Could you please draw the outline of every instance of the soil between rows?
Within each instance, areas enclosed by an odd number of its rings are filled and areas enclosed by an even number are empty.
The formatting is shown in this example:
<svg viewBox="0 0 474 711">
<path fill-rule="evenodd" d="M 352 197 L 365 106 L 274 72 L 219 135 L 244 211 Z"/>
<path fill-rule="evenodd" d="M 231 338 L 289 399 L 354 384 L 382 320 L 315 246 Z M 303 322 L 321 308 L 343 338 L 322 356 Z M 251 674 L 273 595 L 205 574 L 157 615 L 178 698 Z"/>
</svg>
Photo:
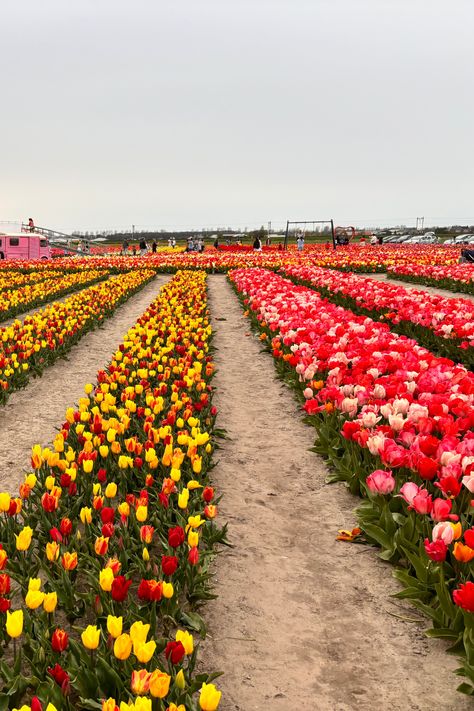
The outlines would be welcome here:
<svg viewBox="0 0 474 711">
<path fill-rule="evenodd" d="M 213 478 L 219 492 L 224 494 L 219 516 L 229 523 L 229 537 L 234 547 L 219 557 L 215 565 L 217 599 L 209 604 L 205 613 L 210 635 L 203 645 L 202 661 L 206 668 L 225 671 L 219 682 L 223 692 L 222 711 L 350 711 L 357 710 L 430 711 L 436 707 L 448 711 L 463 711 L 471 707 L 468 699 L 457 693 L 456 659 L 446 654 L 443 643 L 425 638 L 422 630 L 430 625 L 397 618 L 421 619 L 417 610 L 389 596 L 399 589 L 391 575 L 392 567 L 378 559 L 374 548 L 335 542 L 338 528 L 352 528 L 355 522 L 353 511 L 359 501 L 341 485 L 325 485 L 326 469 L 324 462 L 309 450 L 314 441 L 314 431 L 303 423 L 293 394 L 276 379 L 271 357 L 263 352 L 224 276 L 210 276 L 208 282 L 216 351 L 215 403 L 219 409 L 218 426 L 226 429 L 229 437 L 221 443 Z"/>
<path fill-rule="evenodd" d="M 127 332 L 155 298 L 160 288 L 169 279 L 168 275 L 159 275 L 136 294 L 118 308 L 111 317 L 106 319 L 102 327 L 85 335 L 70 351 L 66 359 L 59 360 L 45 370 L 41 378 L 32 378 L 25 389 L 12 393 L 6 405 L 0 408 L 0 489 L 16 494 L 24 473 L 30 466 L 31 447 L 38 442 L 43 446 L 50 446 L 58 429 L 64 420 L 67 407 L 75 405 L 84 394 L 84 385 L 88 382 L 94 382 L 98 370 L 106 366 Z"/>
</svg>

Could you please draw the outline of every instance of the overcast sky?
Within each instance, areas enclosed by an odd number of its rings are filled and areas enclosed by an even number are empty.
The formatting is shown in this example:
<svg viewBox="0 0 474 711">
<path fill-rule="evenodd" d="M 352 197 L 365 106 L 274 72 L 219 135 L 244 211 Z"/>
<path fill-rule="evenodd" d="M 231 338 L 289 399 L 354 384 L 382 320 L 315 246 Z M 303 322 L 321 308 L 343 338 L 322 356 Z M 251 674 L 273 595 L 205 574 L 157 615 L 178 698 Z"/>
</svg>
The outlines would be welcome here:
<svg viewBox="0 0 474 711">
<path fill-rule="evenodd" d="M 337 223 L 382 224 L 405 222 L 422 215 L 441 224 L 474 220 L 473 135 L 474 101 L 474 2 L 468 0 L 263 0 L 2 0 L 0 7 L 1 91 L 0 95 L 1 161 L 0 220 L 34 217 L 37 224 L 64 229 L 98 229 L 136 226 L 175 227 L 223 225 L 248 226 L 272 220 L 334 218 Z"/>
</svg>

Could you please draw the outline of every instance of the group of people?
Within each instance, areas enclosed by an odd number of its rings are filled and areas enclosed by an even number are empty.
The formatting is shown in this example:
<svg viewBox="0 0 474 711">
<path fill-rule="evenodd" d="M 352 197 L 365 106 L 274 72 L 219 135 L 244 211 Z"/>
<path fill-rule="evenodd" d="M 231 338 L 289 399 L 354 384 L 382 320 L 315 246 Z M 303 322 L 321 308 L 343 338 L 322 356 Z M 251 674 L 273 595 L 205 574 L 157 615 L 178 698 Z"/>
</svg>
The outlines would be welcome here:
<svg viewBox="0 0 474 711">
<path fill-rule="evenodd" d="M 190 236 L 187 241 L 186 252 L 193 252 L 202 253 L 205 247 L 203 238 L 200 236 L 196 236 L 194 237 Z"/>
<path fill-rule="evenodd" d="M 157 251 L 157 243 L 155 239 L 153 241 L 150 249 L 150 246 L 146 240 L 143 237 L 139 242 L 139 246 L 140 256 L 143 256 L 150 252 L 155 254 Z M 122 244 L 122 255 L 128 255 L 130 246 L 126 239 Z M 131 248 L 132 255 L 136 257 L 137 251 L 137 247 L 134 243 Z"/>
</svg>

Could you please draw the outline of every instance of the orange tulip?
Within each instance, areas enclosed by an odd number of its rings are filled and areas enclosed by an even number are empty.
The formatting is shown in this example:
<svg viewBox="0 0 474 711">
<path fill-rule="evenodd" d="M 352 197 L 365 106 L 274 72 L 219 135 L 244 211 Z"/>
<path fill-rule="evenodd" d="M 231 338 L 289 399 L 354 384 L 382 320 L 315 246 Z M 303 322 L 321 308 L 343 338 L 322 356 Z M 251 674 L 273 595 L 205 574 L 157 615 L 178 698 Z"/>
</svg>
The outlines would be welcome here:
<svg viewBox="0 0 474 711">
<path fill-rule="evenodd" d="M 71 552 L 65 552 L 61 559 L 61 563 L 64 569 L 68 571 L 74 570 L 77 566 L 78 562 L 78 557 L 77 552 L 69 553 Z"/>
</svg>

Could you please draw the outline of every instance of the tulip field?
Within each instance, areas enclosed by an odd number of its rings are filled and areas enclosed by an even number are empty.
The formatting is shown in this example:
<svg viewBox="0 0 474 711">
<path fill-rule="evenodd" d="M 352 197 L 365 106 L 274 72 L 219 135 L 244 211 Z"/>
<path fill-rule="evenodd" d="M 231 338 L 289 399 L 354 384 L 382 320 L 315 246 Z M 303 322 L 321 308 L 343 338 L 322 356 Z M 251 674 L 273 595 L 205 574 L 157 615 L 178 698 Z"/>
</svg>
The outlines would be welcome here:
<svg viewBox="0 0 474 711">
<path fill-rule="evenodd" d="M 212 619 L 213 604 L 226 584 L 224 558 L 232 550 L 231 566 L 242 571 L 242 596 L 257 582 L 245 577 L 248 551 L 240 551 L 228 504 L 229 528 L 222 513 L 220 456 L 226 457 L 227 440 L 216 404 L 230 395 L 219 391 L 220 323 L 227 320 L 209 297 L 214 279 L 228 284 L 245 332 L 235 329 L 235 351 L 240 350 L 243 333 L 265 351 L 263 381 L 282 380 L 291 390 L 314 446 L 310 455 L 315 467 L 326 466 L 326 482 L 344 484 L 353 496 L 354 523 L 345 531 L 343 519 L 331 521 L 333 545 L 385 561 L 384 576 L 397 578 L 396 601 L 404 601 L 424 621 L 427 638 L 439 638 L 459 660 L 452 682 L 451 708 L 474 693 L 474 303 L 461 295 L 473 293 L 473 268 L 458 264 L 459 248 L 428 245 L 354 246 L 334 250 L 316 244 L 300 252 L 207 249 L 201 254 L 164 251 L 143 257 L 102 256 L 0 262 L 0 406 L 13 418 L 46 370 L 53 376 L 59 359 L 70 358 L 72 381 L 75 349 L 86 343 L 90 332 L 103 328 L 144 290 L 155 289 L 143 312 L 111 347 L 107 364 L 98 361 L 93 349 L 87 354 L 97 373 L 93 382 L 84 382 L 79 401 L 67 400 L 52 439 L 32 442 L 29 466 L 18 481 L 4 463 L 0 496 L 0 710 L 25 711 L 211 711 L 251 707 L 230 705 L 226 678 L 240 668 L 208 661 L 209 641 L 221 627 L 235 645 L 253 643 L 259 627 L 249 619 L 248 630 L 233 632 L 232 619 Z M 300 699 L 281 692 L 260 699 L 252 709 L 327 709 L 313 696 Z M 252 470 L 256 490 L 247 492 L 267 511 L 277 491 L 260 492 L 258 467 L 240 456 L 239 468 Z M 292 555 L 291 517 L 298 517 L 298 503 L 288 479 L 286 533 L 288 550 L 281 550 L 282 560 Z M 270 533 L 250 513 L 243 521 L 263 538 Z M 251 666 L 278 664 L 277 644 L 271 660 L 251 656 Z M 321 512 L 304 535 L 313 546 Z M 244 416 L 251 420 L 255 403 L 247 402 Z M 280 412 L 290 429 L 293 412 Z M 307 624 L 318 624 L 316 607 Z M 334 708 L 360 708 L 355 701 Z M 387 274 L 386 281 L 371 277 L 375 272 Z M 305 676 L 314 673 L 306 659 Z M 258 684 L 249 692 L 258 699 Z M 232 472 L 238 488 L 239 469 Z M 436 294 L 422 287 L 437 286 Z"/>
</svg>

